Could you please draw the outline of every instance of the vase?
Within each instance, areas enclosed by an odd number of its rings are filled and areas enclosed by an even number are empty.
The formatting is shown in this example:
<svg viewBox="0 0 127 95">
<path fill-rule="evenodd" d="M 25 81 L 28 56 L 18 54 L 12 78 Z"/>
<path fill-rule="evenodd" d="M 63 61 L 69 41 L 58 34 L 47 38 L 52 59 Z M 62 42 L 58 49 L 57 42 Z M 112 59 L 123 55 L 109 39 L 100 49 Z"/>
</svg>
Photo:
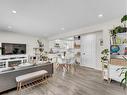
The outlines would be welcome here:
<svg viewBox="0 0 127 95">
<path fill-rule="evenodd" d="M 116 44 L 116 36 L 112 36 L 113 45 Z"/>
</svg>

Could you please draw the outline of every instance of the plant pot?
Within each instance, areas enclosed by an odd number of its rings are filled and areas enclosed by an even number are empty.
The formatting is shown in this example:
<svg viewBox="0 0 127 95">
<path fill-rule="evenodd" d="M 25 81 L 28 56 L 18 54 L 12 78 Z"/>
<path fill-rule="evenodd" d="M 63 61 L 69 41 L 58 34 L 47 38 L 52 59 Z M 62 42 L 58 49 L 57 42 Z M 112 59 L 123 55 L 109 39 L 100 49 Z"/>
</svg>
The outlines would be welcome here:
<svg viewBox="0 0 127 95">
<path fill-rule="evenodd" d="M 112 36 L 112 40 L 113 44 L 116 44 L 116 36 Z"/>
</svg>

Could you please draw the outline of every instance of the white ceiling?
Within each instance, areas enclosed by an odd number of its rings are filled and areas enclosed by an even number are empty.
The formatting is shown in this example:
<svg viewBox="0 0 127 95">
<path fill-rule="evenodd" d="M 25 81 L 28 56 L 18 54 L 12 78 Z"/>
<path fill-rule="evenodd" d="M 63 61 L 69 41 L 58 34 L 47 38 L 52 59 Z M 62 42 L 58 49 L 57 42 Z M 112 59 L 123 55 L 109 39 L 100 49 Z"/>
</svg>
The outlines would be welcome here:
<svg viewBox="0 0 127 95">
<path fill-rule="evenodd" d="M 68 32 L 79 28 L 104 22 L 107 21 L 118 18 L 125 14 L 125 6 L 126 8 L 125 1 L 127 0 L 0 0 L 0 30 L 3 31 L 16 32 L 29 34 L 31 35 L 49 37 L 57 34 L 58 33 Z M 98 18 L 99 13 L 100 14 L 103 14 L 104 16 L 102 19 Z M 16 10 L 17 13 L 15 14 L 12 13 L 12 10 Z M 12 26 L 11 27 L 9 30 L 8 26 Z M 60 29 L 62 28 L 66 29 L 64 30 Z"/>
</svg>

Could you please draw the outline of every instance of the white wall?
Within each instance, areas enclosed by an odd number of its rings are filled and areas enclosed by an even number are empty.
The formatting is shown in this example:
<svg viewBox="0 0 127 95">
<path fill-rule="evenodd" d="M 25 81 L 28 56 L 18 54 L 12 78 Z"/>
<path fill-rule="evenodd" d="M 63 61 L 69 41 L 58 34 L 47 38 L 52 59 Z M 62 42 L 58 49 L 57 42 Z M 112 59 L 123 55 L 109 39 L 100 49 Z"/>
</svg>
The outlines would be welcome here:
<svg viewBox="0 0 127 95">
<path fill-rule="evenodd" d="M 37 41 L 39 38 L 27 35 L 21 34 L 10 32 L 0 32 L 0 46 L 2 42 L 3 43 L 15 43 L 26 44 L 27 46 L 27 55 L 33 55 L 34 51 L 33 53 L 33 48 L 36 47 L 38 47 L 38 45 Z M 43 44 L 47 44 L 47 41 L 45 39 L 41 38 L 41 40 L 45 43 Z M 0 54 L 1 56 L 1 52 Z"/>
<path fill-rule="evenodd" d="M 109 33 L 110 29 L 111 29 L 116 26 L 119 25 L 120 25 L 120 19 L 121 18 L 117 19 L 107 22 L 95 25 L 87 27 L 86 27 L 76 30 L 66 33 L 68 32 L 66 32 L 62 34 L 62 33 L 55 36 L 49 38 L 49 40 L 52 40 L 62 38 L 73 36 L 78 35 L 86 34 L 87 33 L 91 33 L 95 32 L 102 31 L 103 38 L 102 36 L 104 45 L 100 50 L 101 53 L 101 49 L 102 50 L 106 48 L 108 48 L 110 51 L 110 33 L 109 35 L 110 31 Z M 100 62 L 100 58 L 96 58 L 98 59 L 98 62 Z M 97 67 L 100 68 L 100 65 Z"/>
<path fill-rule="evenodd" d="M 120 21 L 121 23 L 120 19 L 121 18 L 117 19 L 107 22 L 95 25 L 87 27 L 82 28 L 77 30 L 72 31 L 67 33 L 67 32 L 59 34 L 55 36 L 51 37 L 49 37 L 49 40 L 52 40 L 62 38 L 68 37 L 76 35 L 80 35 L 84 34 L 89 33 L 100 31 L 104 32 L 103 33 L 104 48 L 109 48 L 110 50 L 110 34 L 109 33 L 110 29 L 111 29 L 115 26 L 120 25 Z"/>
<path fill-rule="evenodd" d="M 110 37 L 109 36 L 109 30 L 113 28 L 115 26 L 120 24 L 120 19 L 121 18 L 117 19 L 107 22 L 95 25 L 87 27 L 82 28 L 77 30 L 72 31 L 59 34 L 55 35 L 57 36 L 49 37 L 49 40 L 52 40 L 62 38 L 68 37 L 76 35 L 81 35 L 82 34 L 95 32 L 99 31 L 103 31 L 104 46 L 108 48 L 109 48 L 109 44 L 110 45 L 108 41 Z"/>
<path fill-rule="evenodd" d="M 47 39 L 52 40 L 61 38 L 70 37 L 76 35 L 74 36 L 83 34 L 88 33 L 95 32 L 103 30 L 104 31 L 109 31 L 109 29 L 112 29 L 115 25 L 119 25 L 121 21 L 119 20 L 122 18 L 119 18 L 117 19 L 103 23 L 98 24 L 89 26 L 90 27 L 85 27 L 75 30 L 68 32 L 61 33 L 56 35 L 57 36 L 52 36 Z"/>
<path fill-rule="evenodd" d="M 97 32 L 96 35 L 96 69 L 101 70 L 102 70 L 101 57 L 101 51 L 103 50 L 103 46 L 100 45 L 100 40 L 104 39 L 103 38 L 103 32 L 101 31 L 102 32 Z"/>
</svg>

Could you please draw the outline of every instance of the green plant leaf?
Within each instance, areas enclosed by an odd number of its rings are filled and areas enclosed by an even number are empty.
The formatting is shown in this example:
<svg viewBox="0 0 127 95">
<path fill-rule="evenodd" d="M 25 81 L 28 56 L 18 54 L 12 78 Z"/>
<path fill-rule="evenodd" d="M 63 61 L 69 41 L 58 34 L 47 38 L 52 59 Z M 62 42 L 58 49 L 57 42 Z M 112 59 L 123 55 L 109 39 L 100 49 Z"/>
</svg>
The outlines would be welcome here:
<svg viewBox="0 0 127 95">
<path fill-rule="evenodd" d="M 120 83 L 120 87 L 121 86 L 124 84 L 125 78 L 123 78 Z"/>
<path fill-rule="evenodd" d="M 121 23 L 124 23 L 122 22 L 127 21 L 127 15 L 124 15 L 121 19 Z"/>
<path fill-rule="evenodd" d="M 124 70 L 122 70 L 120 74 L 120 76 L 124 74 L 125 74 Z"/>
<path fill-rule="evenodd" d="M 116 26 L 114 30 L 116 33 L 120 33 L 124 32 L 124 31 L 123 27 L 119 26 L 118 26 L 117 27 Z"/>
</svg>

